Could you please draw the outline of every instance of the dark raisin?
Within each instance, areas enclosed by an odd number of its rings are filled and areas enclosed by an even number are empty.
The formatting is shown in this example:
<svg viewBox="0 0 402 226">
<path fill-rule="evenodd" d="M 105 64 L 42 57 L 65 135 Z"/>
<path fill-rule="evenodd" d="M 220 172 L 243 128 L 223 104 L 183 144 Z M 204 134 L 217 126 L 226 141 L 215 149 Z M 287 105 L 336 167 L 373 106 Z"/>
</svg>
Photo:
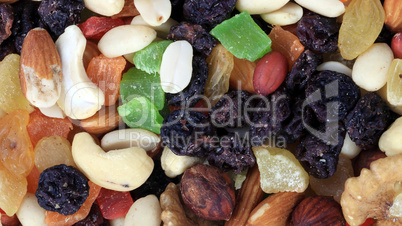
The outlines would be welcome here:
<svg viewBox="0 0 402 226">
<path fill-rule="evenodd" d="M 359 99 L 360 97 L 360 89 L 349 76 L 332 71 L 322 71 L 309 80 L 305 92 L 306 100 L 308 104 L 308 107 L 312 109 L 316 115 L 317 119 L 321 122 L 343 120 L 353 108 Z"/>
<path fill-rule="evenodd" d="M 12 34 L 11 29 L 14 19 L 13 10 L 12 6 L 8 4 L 3 4 L 5 3 L 1 4 L 0 5 L 0 44 L 5 40 Z"/>
<path fill-rule="evenodd" d="M 387 29 L 386 25 L 384 25 L 380 33 L 375 42 L 378 43 L 386 43 L 390 46 L 391 46 L 391 42 L 394 35 L 391 31 Z"/>
<path fill-rule="evenodd" d="M 257 25 L 268 35 L 269 35 L 272 29 L 272 25 L 270 25 L 265 21 L 264 21 L 260 15 L 251 15 L 252 18 Z M 241 12 L 237 12 L 235 13 L 239 13 Z"/>
<path fill-rule="evenodd" d="M 72 166 L 68 166 L 61 164 L 45 169 L 40 175 L 36 196 L 38 200 L 39 205 L 46 210 L 57 212 L 64 215 L 71 215 L 78 211 L 89 195 L 89 189 L 88 180 L 79 170 Z"/>
<path fill-rule="evenodd" d="M 295 155 L 307 172 L 314 177 L 323 179 L 331 177 L 335 173 L 339 157 L 346 133 L 344 126 L 341 122 L 331 122 L 321 127 L 321 130 L 309 130 L 310 133 L 303 137 L 297 147 Z"/>
<path fill-rule="evenodd" d="M 215 106 L 211 108 L 210 113 L 211 120 L 214 126 L 219 127 L 240 127 L 245 126 L 247 121 L 245 113 L 246 107 L 250 107 L 249 99 L 251 96 L 250 92 L 239 90 L 234 90 L 224 94 L 215 105 Z"/>
<path fill-rule="evenodd" d="M 171 18 L 177 21 L 183 21 L 183 8 L 184 0 L 172 0 L 170 1 L 172 6 Z"/>
<path fill-rule="evenodd" d="M 200 25 L 196 24 L 191 24 L 186 22 L 182 22 L 176 25 L 175 25 L 170 28 L 170 32 L 167 38 L 171 40 L 185 40 L 189 42 L 193 47 L 195 51 L 197 51 L 206 57 L 208 57 L 212 51 L 213 47 L 215 47 L 217 43 L 216 39 L 210 34 Z"/>
<path fill-rule="evenodd" d="M 208 75 L 208 65 L 205 57 L 197 55 L 193 55 L 192 67 L 193 65 L 192 77 L 189 85 L 181 92 L 174 94 L 166 93 L 166 98 L 169 105 L 176 106 L 181 106 L 184 108 L 194 107 L 199 100 L 201 100 Z"/>
<path fill-rule="evenodd" d="M 53 33 L 58 36 L 64 32 L 65 28 L 71 25 L 79 23 L 81 12 L 85 8 L 85 4 L 83 0 L 43 0 L 40 5 L 38 11 L 41 18 L 46 24 Z"/>
<path fill-rule="evenodd" d="M 368 93 L 362 96 L 354 108 L 347 116 L 345 120 L 346 127 L 349 135 L 352 141 L 354 141 L 357 145 L 363 149 L 367 149 L 371 148 L 377 144 L 381 135 L 388 126 L 392 122 L 391 118 L 391 114 L 389 109 L 385 102 L 375 93 Z"/>
<path fill-rule="evenodd" d="M 165 118 L 160 133 L 163 144 L 170 148 L 176 155 L 182 155 L 204 157 L 212 150 L 215 145 L 216 128 L 211 125 L 209 117 L 199 112 L 180 109 L 172 112 Z"/>
<path fill-rule="evenodd" d="M 305 87 L 307 86 L 307 82 L 311 77 L 316 70 L 317 66 L 323 62 L 322 56 L 317 54 L 307 49 L 303 51 L 293 65 L 291 70 L 287 76 L 285 82 L 286 87 L 290 93 L 299 95 L 304 93 Z"/>
<path fill-rule="evenodd" d="M 199 24 L 203 26 L 208 29 L 212 28 L 216 25 L 220 23 L 229 17 L 236 4 L 236 0 L 185 0 L 183 7 L 183 15 L 185 20 L 195 24 Z"/>
<path fill-rule="evenodd" d="M 14 44 L 14 40 L 10 38 L 2 42 L 2 44 L 0 44 L 0 61 L 1 61 L 9 54 L 14 53 L 16 52 Z"/>
<path fill-rule="evenodd" d="M 104 217 L 103 217 L 99 206 L 97 202 L 93 202 L 92 206 L 89 213 L 86 218 L 74 224 L 74 226 L 109 226 L 110 224 L 108 220 L 104 219 Z"/>
<path fill-rule="evenodd" d="M 319 53 L 334 52 L 338 49 L 338 34 L 340 26 L 336 21 L 336 18 L 330 18 L 326 17 L 310 12 L 304 15 L 299 21 L 296 29 L 298 38 L 299 38 L 301 43 L 307 48 Z"/>
<path fill-rule="evenodd" d="M 255 157 L 252 150 L 247 137 L 242 137 L 242 139 L 238 133 L 229 133 L 229 134 L 221 138 L 220 146 L 212 152 L 207 157 L 209 164 L 213 165 L 221 169 L 226 170 L 232 170 L 236 173 L 240 173 L 249 167 L 252 167 L 255 163 Z"/>
<path fill-rule="evenodd" d="M 305 135 L 305 128 L 304 124 L 311 125 L 313 124 L 313 120 L 311 118 L 312 114 L 307 107 L 303 109 L 303 105 L 304 99 L 302 98 L 296 98 L 292 103 L 291 110 L 292 108 L 292 113 L 288 120 L 284 123 L 283 128 L 283 135 L 286 139 L 287 143 L 293 143 L 295 142 L 304 135 Z"/>
</svg>

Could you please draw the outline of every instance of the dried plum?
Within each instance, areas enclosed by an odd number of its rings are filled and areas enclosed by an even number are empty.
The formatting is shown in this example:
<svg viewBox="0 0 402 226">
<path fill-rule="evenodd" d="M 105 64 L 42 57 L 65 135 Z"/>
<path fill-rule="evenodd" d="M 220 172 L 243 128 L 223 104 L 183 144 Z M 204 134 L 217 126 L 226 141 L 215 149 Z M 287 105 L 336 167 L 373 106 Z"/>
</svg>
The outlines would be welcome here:
<svg viewBox="0 0 402 226">
<path fill-rule="evenodd" d="M 1 4 L 0 5 L 0 44 L 5 40 L 12 34 L 11 29 L 14 19 L 13 10 L 12 6 L 8 4 L 3 4 L 5 3 Z"/>
<path fill-rule="evenodd" d="M 338 48 L 338 34 L 340 26 L 341 25 L 336 22 L 336 18 L 330 18 L 326 17 L 310 12 L 302 17 L 297 24 L 296 32 L 298 37 L 303 45 L 307 48 L 319 53 L 335 52 Z"/>
<path fill-rule="evenodd" d="M 314 53 L 306 48 L 300 55 L 293 65 L 291 70 L 287 76 L 285 82 L 286 87 L 290 93 L 295 94 L 303 94 L 308 81 L 316 70 L 317 66 L 323 62 L 322 56 Z"/>
<path fill-rule="evenodd" d="M 58 36 L 64 32 L 65 28 L 71 25 L 79 23 L 81 12 L 85 8 L 85 4 L 83 0 L 43 0 L 38 8 L 38 12 L 41 18 L 46 24 L 53 33 Z"/>
<path fill-rule="evenodd" d="M 46 210 L 57 212 L 64 215 L 71 215 L 78 211 L 89 195 L 89 189 L 88 180 L 79 170 L 72 166 L 68 166 L 61 164 L 45 169 L 40 175 L 38 187 L 36 191 L 36 195 L 39 205 Z"/>
<path fill-rule="evenodd" d="M 204 92 L 204 89 L 208 75 L 208 65 L 204 56 L 194 55 L 192 65 L 193 66 L 192 77 L 190 83 L 182 92 L 175 94 L 166 93 L 166 98 L 169 105 L 176 106 L 181 106 L 184 108 L 194 107 L 199 100 L 201 99 Z"/>
<path fill-rule="evenodd" d="M 208 29 L 212 28 L 216 25 L 220 23 L 229 17 L 236 4 L 236 0 L 185 0 L 183 7 L 183 15 L 185 20 L 195 24 L 199 24 Z"/>
<path fill-rule="evenodd" d="M 246 122 L 247 122 L 245 114 L 246 107 L 250 107 L 250 103 L 248 101 L 251 96 L 250 92 L 239 90 L 235 90 L 224 94 L 210 111 L 211 121 L 215 127 L 240 127 L 245 126 Z M 248 106 L 245 105 L 248 104 Z"/>
<path fill-rule="evenodd" d="M 346 75 L 332 71 L 322 71 L 309 80 L 305 92 L 306 99 L 309 108 L 313 110 L 317 118 L 321 122 L 343 120 L 347 114 L 351 111 L 359 99 L 360 97 L 360 88 L 355 84 L 351 78 Z"/>
<path fill-rule="evenodd" d="M 97 202 L 93 202 L 92 206 L 89 213 L 86 218 L 74 224 L 74 226 L 109 226 L 110 224 L 102 215 L 100 208 Z"/>
<path fill-rule="evenodd" d="M 349 135 L 352 141 L 354 141 L 357 145 L 363 149 L 367 149 L 371 148 L 377 144 L 381 135 L 384 131 L 392 122 L 391 114 L 389 109 L 385 102 L 378 95 L 374 93 L 368 93 L 362 96 L 354 108 L 347 116 L 345 120 L 345 124 Z"/>
<path fill-rule="evenodd" d="M 332 122 L 320 127 L 322 128 L 316 131 L 310 130 L 310 133 L 303 137 L 297 147 L 295 155 L 307 172 L 311 175 L 317 178 L 323 179 L 331 177 L 335 173 L 341 150 L 345 136 L 346 132 L 344 125 L 340 122 Z"/>
<path fill-rule="evenodd" d="M 180 109 L 172 112 L 164 119 L 160 134 L 164 145 L 170 148 L 176 155 L 196 156 L 201 157 L 205 156 L 212 150 L 215 145 L 215 141 L 214 137 L 216 134 L 216 130 L 210 122 L 209 117 L 199 112 Z"/>
<path fill-rule="evenodd" d="M 175 25 L 170 28 L 170 32 L 167 38 L 170 40 L 185 40 L 189 42 L 193 47 L 197 51 L 206 57 L 208 57 L 213 49 L 217 44 L 216 39 L 210 34 L 200 25 L 196 24 L 191 24 L 186 22 L 182 22 L 176 25 Z"/>
<path fill-rule="evenodd" d="M 251 148 L 249 141 L 246 137 L 241 138 L 238 133 L 229 133 L 229 134 L 221 138 L 220 146 L 208 155 L 207 159 L 210 165 L 213 165 L 223 170 L 234 170 L 235 173 L 239 173 L 243 171 L 249 167 L 252 167 L 255 163 L 255 157 Z"/>
</svg>

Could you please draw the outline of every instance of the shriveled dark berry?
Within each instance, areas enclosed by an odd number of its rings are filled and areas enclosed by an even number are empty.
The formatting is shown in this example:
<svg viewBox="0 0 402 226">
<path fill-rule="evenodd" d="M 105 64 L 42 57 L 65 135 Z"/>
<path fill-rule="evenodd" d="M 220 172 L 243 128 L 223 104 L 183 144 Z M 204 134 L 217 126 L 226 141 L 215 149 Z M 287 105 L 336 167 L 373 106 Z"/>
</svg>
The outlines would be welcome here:
<svg viewBox="0 0 402 226">
<path fill-rule="evenodd" d="M 189 85 L 181 92 L 174 94 L 166 93 L 166 98 L 169 105 L 176 106 L 180 106 L 184 108 L 194 107 L 199 100 L 201 100 L 208 75 L 208 66 L 205 56 L 195 55 L 193 56 L 192 67 L 193 65 L 192 77 Z"/>
<path fill-rule="evenodd" d="M 186 40 L 191 44 L 195 51 L 197 51 L 206 57 L 208 57 L 213 49 L 217 44 L 216 39 L 204 29 L 201 25 L 195 24 L 191 24 L 187 22 L 182 22 L 176 25 L 175 25 L 170 28 L 170 32 L 167 38 L 170 40 Z"/>
<path fill-rule="evenodd" d="M 351 140 L 355 142 L 357 146 L 361 147 L 363 149 L 367 149 L 371 148 L 377 144 L 381 135 L 384 131 L 392 122 L 391 114 L 389 109 L 385 102 L 378 95 L 374 93 L 368 93 L 362 96 L 354 108 L 347 116 L 345 120 L 345 124 L 349 135 Z"/>
<path fill-rule="evenodd" d="M 250 107 L 249 99 L 251 96 L 250 92 L 239 90 L 234 90 L 227 93 L 225 93 L 210 111 L 211 122 L 212 122 L 214 126 L 219 127 L 241 127 L 246 125 L 247 121 L 246 111 L 246 107 Z"/>
<path fill-rule="evenodd" d="M 349 76 L 332 71 L 322 71 L 309 80 L 305 92 L 306 100 L 308 104 L 308 107 L 312 109 L 316 115 L 317 119 L 321 122 L 342 120 L 353 109 L 360 97 L 360 89 Z"/>
<path fill-rule="evenodd" d="M 14 20 L 13 9 L 11 5 L 2 3 L 1 5 L 0 3 L 0 44 L 5 40 L 12 34 L 11 29 L 12 25 Z"/>
<path fill-rule="evenodd" d="M 199 24 L 203 26 L 208 29 L 212 28 L 223 21 L 229 17 L 236 4 L 236 0 L 185 0 L 183 7 L 183 15 L 185 20 L 195 24 Z"/>
<path fill-rule="evenodd" d="M 307 172 L 314 177 L 323 179 L 331 177 L 335 173 L 339 158 L 340 153 L 342 148 L 346 132 L 344 125 L 340 122 L 332 122 L 322 126 L 320 130 L 312 131 L 304 137 L 301 140 L 296 149 L 295 155 Z"/>
<path fill-rule="evenodd" d="M 304 98 L 296 98 L 293 102 L 292 100 L 291 108 L 292 113 L 288 120 L 284 123 L 283 128 L 283 135 L 285 136 L 286 140 L 289 144 L 293 143 L 304 135 L 305 135 L 305 128 L 304 124 L 310 125 L 312 124 L 311 113 L 310 113 L 308 108 L 303 109 L 303 106 Z"/>
<path fill-rule="evenodd" d="M 236 173 L 239 173 L 250 167 L 252 167 L 255 163 L 255 157 L 252 150 L 249 142 L 248 137 L 242 137 L 237 133 L 229 133 L 229 134 L 221 138 L 220 146 L 209 154 L 207 158 L 210 165 L 213 165 L 223 170 L 232 170 Z"/>
<path fill-rule="evenodd" d="M 83 0 L 43 0 L 40 5 L 38 9 L 39 14 L 41 18 L 46 24 L 53 33 L 58 36 L 64 32 L 65 28 L 71 25 L 79 23 L 81 12 L 85 8 L 85 4 Z"/>
<path fill-rule="evenodd" d="M 209 117 L 199 112 L 181 109 L 172 112 L 164 119 L 160 134 L 164 145 L 170 148 L 175 154 L 180 155 L 204 157 L 211 151 L 215 144 L 216 129 L 211 125 Z"/>
<path fill-rule="evenodd" d="M 319 53 L 335 52 L 338 48 L 338 34 L 340 26 L 341 25 L 336 22 L 336 18 L 330 18 L 326 17 L 310 12 L 302 17 L 297 24 L 297 35 L 303 45 L 307 48 Z"/>
<path fill-rule="evenodd" d="M 10 38 L 8 38 L 0 44 L 0 61 L 2 61 L 8 54 L 15 53 L 16 51 L 14 44 L 14 40 Z"/>
<path fill-rule="evenodd" d="M 38 187 L 36 191 L 36 195 L 39 205 L 46 210 L 57 212 L 64 215 L 71 215 L 78 211 L 89 195 L 89 190 L 88 179 L 79 170 L 72 166 L 68 166 L 61 164 L 45 169 L 40 175 Z"/>
<path fill-rule="evenodd" d="M 74 226 L 109 226 L 110 224 L 108 220 L 104 219 L 104 217 L 103 217 L 99 206 L 97 202 L 93 202 L 92 206 L 89 213 L 86 218 L 74 224 Z"/>
<path fill-rule="evenodd" d="M 307 82 L 311 77 L 316 70 L 317 66 L 323 62 L 322 55 L 316 54 L 310 50 L 306 49 L 300 55 L 293 65 L 291 70 L 288 74 L 285 81 L 285 85 L 288 91 L 293 94 L 302 95 L 304 94 L 305 87 L 307 86 Z"/>
</svg>

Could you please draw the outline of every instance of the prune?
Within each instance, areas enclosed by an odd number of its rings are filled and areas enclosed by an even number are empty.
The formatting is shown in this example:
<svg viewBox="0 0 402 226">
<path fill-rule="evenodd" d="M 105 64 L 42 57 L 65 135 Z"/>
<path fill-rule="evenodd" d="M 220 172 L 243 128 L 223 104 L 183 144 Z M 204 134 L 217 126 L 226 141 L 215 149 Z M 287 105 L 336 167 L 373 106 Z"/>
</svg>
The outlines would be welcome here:
<svg viewBox="0 0 402 226">
<path fill-rule="evenodd" d="M 13 10 L 12 6 L 8 4 L 0 4 L 0 44 L 12 34 L 11 29 L 13 22 L 14 19 Z"/>
<path fill-rule="evenodd" d="M 328 123 L 319 130 L 315 131 L 315 135 L 312 135 L 313 131 L 310 130 L 310 133 L 303 137 L 297 147 L 295 155 L 307 172 L 311 175 L 317 178 L 323 179 L 331 177 L 335 173 L 344 139 L 346 132 L 345 128 L 342 122 L 340 121 L 338 122 L 334 122 Z"/>
<path fill-rule="evenodd" d="M 377 144 L 381 135 L 384 131 L 389 125 L 392 121 L 390 110 L 384 101 L 377 94 L 373 93 L 368 93 L 362 96 L 354 108 L 347 116 L 345 120 L 345 124 L 349 135 L 351 140 L 355 142 L 357 146 L 361 147 L 362 149 L 366 149 L 371 148 Z"/>
<path fill-rule="evenodd" d="M 229 134 L 221 138 L 220 146 L 212 152 L 207 157 L 209 164 L 213 165 L 223 170 L 234 170 L 235 173 L 239 173 L 250 167 L 254 165 L 256 160 L 248 140 L 246 136 L 243 140 L 238 133 L 229 133 Z"/>
<path fill-rule="evenodd" d="M 250 103 L 247 102 L 251 96 L 250 92 L 239 90 L 235 90 L 227 93 L 222 96 L 215 106 L 211 108 L 210 112 L 211 120 L 214 126 L 219 127 L 240 127 L 245 126 L 246 121 L 245 110 L 246 107 L 250 107 Z"/>
<path fill-rule="evenodd" d="M 88 180 L 79 170 L 72 166 L 67 166 L 63 164 L 58 165 L 45 169 L 40 175 L 36 196 L 38 200 L 39 205 L 46 210 L 50 211 L 57 212 L 63 215 L 71 215 L 78 211 L 89 195 L 89 189 Z"/>
<path fill-rule="evenodd" d="M 186 107 L 186 108 L 195 106 L 197 102 L 201 99 L 204 92 L 204 88 L 208 77 L 208 65 L 205 57 L 198 55 L 194 55 L 192 65 L 193 66 L 192 77 L 190 83 L 182 92 L 175 94 L 166 93 L 166 98 L 169 105 Z"/>
<path fill-rule="evenodd" d="M 343 120 L 347 114 L 351 111 L 359 99 L 360 97 L 360 88 L 355 84 L 351 78 L 346 75 L 332 71 L 322 71 L 309 80 L 305 92 L 306 99 L 309 108 L 313 110 L 317 118 L 321 122 Z"/>
<path fill-rule="evenodd" d="M 183 7 L 183 15 L 185 20 L 193 23 L 201 25 L 207 29 L 213 28 L 216 25 L 220 23 L 229 17 L 236 4 L 236 0 L 185 0 Z"/>
<path fill-rule="evenodd" d="M 307 86 L 307 82 L 311 77 L 316 70 L 317 66 L 323 62 L 322 56 L 315 53 L 307 49 L 302 52 L 293 65 L 291 70 L 287 76 L 285 82 L 286 87 L 289 92 L 293 94 L 299 94 L 304 93 L 305 87 Z"/>
<path fill-rule="evenodd" d="M 167 38 L 170 40 L 185 40 L 189 42 L 193 47 L 193 48 L 207 58 L 209 56 L 212 50 L 217 44 L 216 39 L 210 34 L 200 25 L 196 24 L 191 24 L 186 22 L 182 22 L 178 24 L 171 27 L 169 34 Z"/>
<path fill-rule="evenodd" d="M 305 47 L 314 51 L 318 53 L 335 52 L 338 48 L 338 33 L 340 26 L 336 21 L 336 18 L 330 18 L 326 17 L 310 12 L 302 17 L 297 24 L 296 32 L 298 37 L 300 41 Z"/>
<path fill-rule="evenodd" d="M 203 157 L 207 155 L 212 149 L 215 144 L 214 141 L 214 137 L 216 134 L 216 130 L 210 122 L 209 117 L 199 112 L 180 109 L 172 112 L 164 119 L 160 134 L 164 145 L 170 148 L 175 154 L 180 155 Z"/>
<path fill-rule="evenodd" d="M 64 32 L 65 28 L 71 25 L 79 23 L 81 12 L 85 8 L 85 4 L 83 0 L 43 0 L 38 8 L 38 12 L 41 18 L 46 24 L 53 33 L 58 36 Z"/>
<path fill-rule="evenodd" d="M 99 206 L 96 201 L 92 204 L 92 206 L 89 213 L 86 218 L 74 224 L 74 226 L 109 226 L 110 224 L 108 220 L 104 219 L 104 217 L 103 217 Z"/>
</svg>

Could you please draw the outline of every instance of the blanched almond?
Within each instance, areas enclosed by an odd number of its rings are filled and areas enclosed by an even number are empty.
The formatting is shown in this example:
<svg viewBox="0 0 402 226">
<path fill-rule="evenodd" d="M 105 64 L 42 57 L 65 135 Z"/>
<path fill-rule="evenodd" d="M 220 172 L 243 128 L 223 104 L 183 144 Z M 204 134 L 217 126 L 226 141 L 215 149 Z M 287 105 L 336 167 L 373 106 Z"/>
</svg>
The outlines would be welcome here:
<svg viewBox="0 0 402 226">
<path fill-rule="evenodd" d="M 343 3 L 341 1 L 337 0 L 295 0 L 295 2 L 307 9 L 308 9 L 318 14 L 328 17 L 337 17 L 341 15 L 345 12 L 345 7 Z"/>
<path fill-rule="evenodd" d="M 261 18 L 268 23 L 269 23 L 273 25 L 278 25 L 282 26 L 294 24 L 298 21 L 300 20 L 303 15 L 303 8 L 298 5 L 292 2 L 288 2 L 286 5 L 279 9 L 275 11 L 263 14 L 261 14 Z"/>
</svg>

